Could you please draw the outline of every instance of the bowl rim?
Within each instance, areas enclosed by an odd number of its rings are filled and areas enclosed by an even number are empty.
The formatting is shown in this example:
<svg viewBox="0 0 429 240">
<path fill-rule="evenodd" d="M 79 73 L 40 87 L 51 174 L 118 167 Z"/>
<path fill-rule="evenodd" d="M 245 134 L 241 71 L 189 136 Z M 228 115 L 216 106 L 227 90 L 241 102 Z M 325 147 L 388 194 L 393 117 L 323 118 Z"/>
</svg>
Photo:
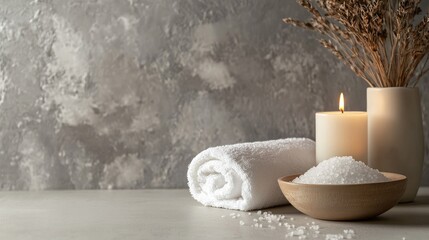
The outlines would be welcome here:
<svg viewBox="0 0 429 240">
<path fill-rule="evenodd" d="M 356 186 L 369 185 L 374 185 L 387 184 L 396 182 L 407 181 L 407 177 L 404 175 L 398 173 L 388 172 L 379 172 L 384 175 L 386 174 L 395 176 L 399 179 L 390 179 L 389 177 L 389 181 L 381 182 L 366 183 L 348 184 L 316 184 L 296 183 L 292 182 L 295 178 L 300 176 L 305 173 L 297 174 L 295 174 L 281 177 L 277 180 L 280 185 L 282 183 L 287 184 L 293 186 L 314 186 L 321 187 L 325 186 L 332 187 Z M 292 178 L 291 180 L 287 181 L 284 179 L 289 179 L 287 178 Z"/>
</svg>

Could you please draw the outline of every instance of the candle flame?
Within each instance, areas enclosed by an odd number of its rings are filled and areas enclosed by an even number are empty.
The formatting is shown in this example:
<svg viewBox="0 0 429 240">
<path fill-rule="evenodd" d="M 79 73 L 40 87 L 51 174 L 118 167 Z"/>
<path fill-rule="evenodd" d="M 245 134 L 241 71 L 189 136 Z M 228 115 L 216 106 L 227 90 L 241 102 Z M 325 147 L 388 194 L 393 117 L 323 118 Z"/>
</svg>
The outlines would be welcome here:
<svg viewBox="0 0 429 240">
<path fill-rule="evenodd" d="M 339 109 L 343 114 L 344 112 L 344 108 L 345 110 L 344 105 L 344 97 L 343 93 L 340 94 L 339 105 Z"/>
</svg>

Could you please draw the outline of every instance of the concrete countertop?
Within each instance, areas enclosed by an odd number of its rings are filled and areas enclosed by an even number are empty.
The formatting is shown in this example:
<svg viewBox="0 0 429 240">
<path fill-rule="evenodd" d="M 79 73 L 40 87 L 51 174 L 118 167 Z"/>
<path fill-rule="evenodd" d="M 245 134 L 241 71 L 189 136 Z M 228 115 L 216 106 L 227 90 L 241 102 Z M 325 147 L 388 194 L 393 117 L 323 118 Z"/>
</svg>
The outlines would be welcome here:
<svg viewBox="0 0 429 240">
<path fill-rule="evenodd" d="M 190 197 L 188 190 L 118 190 L 106 191 L 102 190 L 84 191 L 0 192 L 0 239 L 14 240 L 19 239 L 45 239 L 49 240 L 74 239 L 108 240 L 113 239 L 233 239 L 285 239 L 285 234 L 289 231 L 284 227 L 278 227 L 274 230 L 266 227 L 260 228 L 251 227 L 254 218 L 258 217 L 257 212 L 246 213 L 222 209 L 204 207 Z M 325 239 L 327 233 L 334 234 L 341 233 L 346 229 L 353 229 L 356 234 L 353 239 L 418 239 L 429 239 L 429 187 L 421 187 L 416 202 L 407 204 L 400 204 L 384 214 L 371 220 L 356 222 L 333 222 L 317 220 L 304 216 L 291 206 L 278 207 L 265 210 L 278 214 L 285 214 L 288 222 L 297 226 L 313 222 L 320 226 L 320 234 L 317 239 Z M 240 213 L 240 217 L 232 219 L 231 213 Z M 239 224 L 240 220 L 244 222 L 243 226 Z M 287 239 L 298 239 L 298 237 L 293 237 Z M 316 239 L 311 236 L 306 239 Z"/>
</svg>

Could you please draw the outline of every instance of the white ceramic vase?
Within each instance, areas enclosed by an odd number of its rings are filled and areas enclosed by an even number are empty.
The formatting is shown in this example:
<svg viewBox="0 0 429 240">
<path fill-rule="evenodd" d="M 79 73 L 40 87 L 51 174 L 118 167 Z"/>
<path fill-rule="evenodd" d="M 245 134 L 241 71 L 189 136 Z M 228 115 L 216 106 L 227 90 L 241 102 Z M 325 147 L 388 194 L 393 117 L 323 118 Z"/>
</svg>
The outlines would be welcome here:
<svg viewBox="0 0 429 240">
<path fill-rule="evenodd" d="M 424 141 L 420 100 L 418 88 L 394 87 L 390 88 L 367 88 L 368 135 L 368 162 L 370 167 L 378 169 L 381 171 L 399 173 L 404 175 L 408 178 L 406 190 L 400 202 L 409 202 L 414 200 L 420 184 L 424 155 Z"/>
</svg>

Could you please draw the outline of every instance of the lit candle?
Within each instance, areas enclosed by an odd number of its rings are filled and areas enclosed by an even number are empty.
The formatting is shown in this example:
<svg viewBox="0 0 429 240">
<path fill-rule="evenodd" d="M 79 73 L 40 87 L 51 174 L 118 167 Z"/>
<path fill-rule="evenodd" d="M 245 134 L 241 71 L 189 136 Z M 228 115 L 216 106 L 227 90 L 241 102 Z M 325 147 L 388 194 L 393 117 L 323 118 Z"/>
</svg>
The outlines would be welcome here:
<svg viewBox="0 0 429 240">
<path fill-rule="evenodd" d="M 316 113 L 316 157 L 317 163 L 335 156 L 351 156 L 356 160 L 367 163 L 367 113 L 363 112 L 351 111 L 345 112 L 344 103 L 344 97 L 341 92 L 339 103 L 339 112 L 320 112 Z"/>
</svg>

